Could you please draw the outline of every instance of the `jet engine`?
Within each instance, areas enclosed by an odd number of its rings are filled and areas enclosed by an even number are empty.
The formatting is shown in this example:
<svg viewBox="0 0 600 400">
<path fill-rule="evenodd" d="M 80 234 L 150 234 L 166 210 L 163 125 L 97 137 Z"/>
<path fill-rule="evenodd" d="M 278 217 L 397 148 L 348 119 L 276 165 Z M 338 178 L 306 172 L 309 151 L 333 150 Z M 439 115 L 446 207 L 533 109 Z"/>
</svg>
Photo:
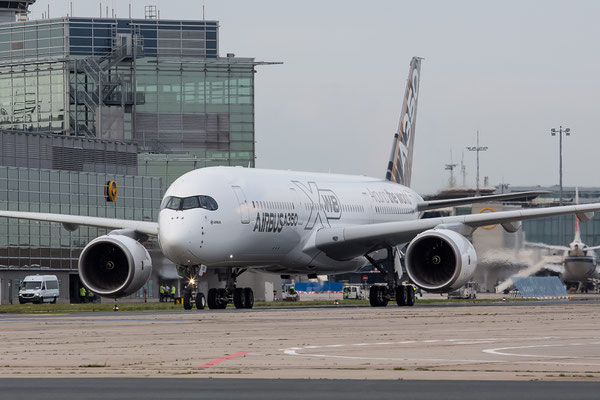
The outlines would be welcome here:
<svg viewBox="0 0 600 400">
<path fill-rule="evenodd" d="M 127 236 L 116 234 L 109 234 L 94 239 L 84 248 L 80 256 L 78 266 L 80 278 L 84 285 L 92 291 L 101 296 L 117 298 L 133 294 L 145 284 L 152 272 L 152 263 L 149 253 L 143 245 L 134 239 Z"/>
<path fill-rule="evenodd" d="M 477 257 L 474 247 L 465 237 L 458 233 L 447 229 L 434 229 L 423 232 L 410 242 L 405 255 L 406 271 L 413 282 L 420 287 L 431 292 L 443 293 L 452 291 L 461 287 L 470 280 L 475 271 L 477 263 Z"/>
</svg>

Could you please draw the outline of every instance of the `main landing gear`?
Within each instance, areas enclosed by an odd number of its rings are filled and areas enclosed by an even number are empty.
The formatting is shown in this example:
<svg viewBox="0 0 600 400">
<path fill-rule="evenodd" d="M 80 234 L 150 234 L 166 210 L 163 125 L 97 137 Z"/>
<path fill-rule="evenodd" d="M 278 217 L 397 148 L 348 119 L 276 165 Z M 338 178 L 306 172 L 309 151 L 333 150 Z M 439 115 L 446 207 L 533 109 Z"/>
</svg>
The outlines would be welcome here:
<svg viewBox="0 0 600 400">
<path fill-rule="evenodd" d="M 370 288 L 369 299 L 371 307 L 385 307 L 390 300 L 395 299 L 398 306 L 413 306 L 415 302 L 415 293 L 414 286 L 410 284 L 400 284 L 400 277 L 402 270 L 400 265 L 399 252 L 396 248 L 388 248 L 386 258 L 381 260 L 375 260 L 366 254 L 365 256 L 380 272 L 384 274 L 387 285 L 375 285 Z"/>
<path fill-rule="evenodd" d="M 211 288 L 208 292 L 208 307 L 211 309 L 225 309 L 228 303 L 234 302 L 233 303 L 236 309 L 251 309 L 254 304 L 254 296 L 252 288 L 240 288 L 236 287 L 236 281 L 239 276 L 247 270 L 244 268 L 228 268 L 226 274 L 226 288 Z"/>
</svg>

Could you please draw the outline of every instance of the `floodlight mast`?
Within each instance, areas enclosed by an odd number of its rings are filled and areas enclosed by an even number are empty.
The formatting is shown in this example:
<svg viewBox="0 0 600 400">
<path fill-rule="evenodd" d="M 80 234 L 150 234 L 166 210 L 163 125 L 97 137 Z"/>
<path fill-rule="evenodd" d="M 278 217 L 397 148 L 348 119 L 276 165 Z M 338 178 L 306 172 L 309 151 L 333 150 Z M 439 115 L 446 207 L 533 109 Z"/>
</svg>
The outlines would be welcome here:
<svg viewBox="0 0 600 400">
<path fill-rule="evenodd" d="M 558 130 L 554 128 L 551 129 L 551 135 L 555 137 L 558 133 L 559 139 L 559 184 L 560 190 L 559 205 L 562 206 L 563 204 L 563 185 L 562 174 L 563 176 L 562 167 L 562 136 L 563 132 L 566 136 L 570 136 L 570 128 L 563 128 L 561 124 Z"/>
<path fill-rule="evenodd" d="M 474 151 L 477 153 L 476 162 L 477 166 L 476 185 L 476 191 L 475 196 L 480 196 L 479 175 L 479 153 L 482 151 L 487 151 L 489 147 L 485 146 L 480 146 L 479 143 L 479 131 L 477 131 L 477 146 L 475 147 L 468 146 L 465 148 L 469 151 Z"/>
</svg>

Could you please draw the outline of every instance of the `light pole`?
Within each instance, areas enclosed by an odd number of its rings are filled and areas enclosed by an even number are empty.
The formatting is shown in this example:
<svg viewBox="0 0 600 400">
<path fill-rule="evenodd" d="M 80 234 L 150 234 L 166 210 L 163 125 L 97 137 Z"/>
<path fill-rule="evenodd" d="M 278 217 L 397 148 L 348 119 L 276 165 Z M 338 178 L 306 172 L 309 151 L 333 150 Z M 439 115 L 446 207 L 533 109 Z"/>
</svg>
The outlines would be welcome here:
<svg viewBox="0 0 600 400">
<path fill-rule="evenodd" d="M 465 148 L 469 151 L 475 151 L 477 154 L 476 162 L 477 166 L 476 185 L 476 196 L 480 196 L 479 177 L 479 152 L 488 150 L 488 146 L 479 146 L 479 131 L 477 131 L 477 145 L 476 147 L 472 147 L 468 146 Z"/>
<path fill-rule="evenodd" d="M 555 137 L 558 133 L 559 139 L 559 180 L 560 192 L 559 205 L 562 206 L 563 204 L 563 194 L 562 171 L 562 136 L 563 132 L 566 136 L 570 136 L 570 128 L 563 128 L 561 125 L 557 131 L 554 127 L 551 130 L 551 135 Z"/>
</svg>

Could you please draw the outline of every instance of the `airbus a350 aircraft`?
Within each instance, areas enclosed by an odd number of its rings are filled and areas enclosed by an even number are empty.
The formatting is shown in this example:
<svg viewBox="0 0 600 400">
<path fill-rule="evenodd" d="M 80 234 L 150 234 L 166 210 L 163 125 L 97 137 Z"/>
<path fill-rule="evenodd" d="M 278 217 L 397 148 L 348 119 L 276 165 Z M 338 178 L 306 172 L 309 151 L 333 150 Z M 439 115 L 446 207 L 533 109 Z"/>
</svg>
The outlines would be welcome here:
<svg viewBox="0 0 600 400">
<path fill-rule="evenodd" d="M 253 294 L 249 288 L 236 288 L 236 276 L 250 267 L 283 274 L 318 274 L 354 271 L 367 264 L 373 264 L 385 275 L 388 286 L 373 286 L 370 292 L 371 306 L 384 306 L 394 297 L 398 305 L 413 305 L 414 290 L 400 283 L 402 272 L 400 257 L 404 257 L 406 271 L 411 282 L 429 292 L 448 292 L 460 287 L 470 279 L 477 265 L 477 254 L 466 236 L 479 227 L 498 224 L 511 233 L 519 229 L 521 220 L 563 214 L 576 214 L 580 220 L 589 220 L 600 204 L 594 204 L 423 219 L 420 213 L 432 209 L 493 200 L 497 201 L 523 197 L 523 193 L 448 200 L 425 201 L 410 187 L 411 171 L 421 59 L 413 57 L 398 128 L 394 141 L 385 179 L 344 175 L 226 167 L 203 168 L 184 174 L 169 187 L 163 199 L 158 222 L 148 222 L 55 214 L 0 211 L 0 217 L 21 218 L 62 223 L 66 229 L 75 229 L 81 225 L 113 229 L 109 234 L 94 239 L 82 251 L 79 262 L 80 277 L 84 285 L 99 295 L 114 298 L 128 295 L 140 289 L 151 274 L 151 258 L 141 242 L 151 236 L 157 236 L 162 252 L 178 266 L 181 275 L 190 279 L 196 278 L 201 268 L 221 268 L 227 280 L 214 283 L 208 292 L 209 308 L 224 308 L 231 299 L 237 308 L 252 308 Z M 199 292 L 195 297 L 197 306 L 203 309 L 205 296 Z M 402 255 L 398 249 L 408 243 L 407 251 Z M 186 308 L 191 307 L 189 293 L 185 298 Z"/>
</svg>

